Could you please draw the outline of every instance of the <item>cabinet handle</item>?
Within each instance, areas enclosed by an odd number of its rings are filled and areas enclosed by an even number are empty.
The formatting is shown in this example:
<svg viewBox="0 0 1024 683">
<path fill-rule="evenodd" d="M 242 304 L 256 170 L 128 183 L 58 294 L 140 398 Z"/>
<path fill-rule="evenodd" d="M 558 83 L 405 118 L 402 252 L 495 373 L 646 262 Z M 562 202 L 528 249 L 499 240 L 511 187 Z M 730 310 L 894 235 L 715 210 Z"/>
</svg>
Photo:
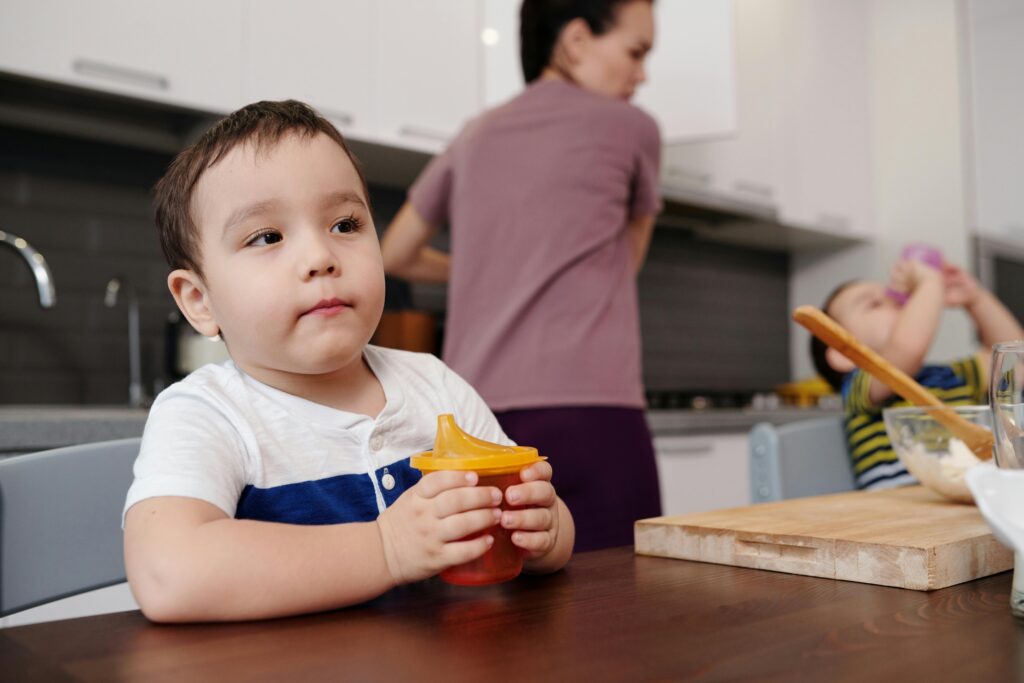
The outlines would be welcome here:
<svg viewBox="0 0 1024 683">
<path fill-rule="evenodd" d="M 675 177 L 698 183 L 705 185 L 710 185 L 712 180 L 711 173 L 696 171 L 672 164 L 667 165 L 667 174 L 671 177 Z"/>
<path fill-rule="evenodd" d="M 734 183 L 734 188 L 739 192 L 756 196 L 765 199 L 771 199 L 774 194 L 773 187 L 759 183 L 755 183 L 741 180 Z"/>
<path fill-rule="evenodd" d="M 322 107 L 318 110 L 326 117 L 335 120 L 343 126 L 348 127 L 352 126 L 354 123 L 354 118 L 351 114 L 341 111 L 323 108 Z"/>
<path fill-rule="evenodd" d="M 408 137 L 417 137 L 446 142 L 450 141 L 451 135 L 443 132 L 414 126 L 401 126 L 399 129 L 399 134 Z"/>
<path fill-rule="evenodd" d="M 75 59 L 72 63 L 72 70 L 79 75 L 98 78 L 152 89 L 165 91 L 170 88 L 170 83 L 168 78 L 164 76 L 117 65 L 105 63 L 87 59 Z"/>
<path fill-rule="evenodd" d="M 819 213 L 819 222 L 825 227 L 836 230 L 845 231 L 850 230 L 850 222 L 847 216 L 831 213 L 823 213 Z"/>
<path fill-rule="evenodd" d="M 673 446 L 666 448 L 663 454 L 667 456 L 684 455 L 698 455 L 712 452 L 714 448 L 713 443 L 708 442 L 681 447 L 677 446 Z"/>
</svg>

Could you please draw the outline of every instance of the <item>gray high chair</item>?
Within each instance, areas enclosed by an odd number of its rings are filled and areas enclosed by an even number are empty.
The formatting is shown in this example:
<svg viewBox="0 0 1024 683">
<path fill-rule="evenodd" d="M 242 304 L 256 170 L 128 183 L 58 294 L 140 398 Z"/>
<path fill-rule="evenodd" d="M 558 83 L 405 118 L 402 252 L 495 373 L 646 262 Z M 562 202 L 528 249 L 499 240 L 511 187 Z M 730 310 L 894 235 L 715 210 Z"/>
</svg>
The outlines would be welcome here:
<svg viewBox="0 0 1024 683">
<path fill-rule="evenodd" d="M 133 438 L 80 445 L 0 459 L 0 617 L 60 599 L 125 581 L 121 515 L 127 491 L 132 481 L 132 467 L 139 450 L 140 438 Z"/>
<path fill-rule="evenodd" d="M 798 421 L 780 426 L 764 423 L 755 424 L 750 433 L 750 459 L 751 499 L 754 503 L 765 502 L 853 490 L 854 481 L 847 452 L 841 417 L 825 417 Z"/>
</svg>

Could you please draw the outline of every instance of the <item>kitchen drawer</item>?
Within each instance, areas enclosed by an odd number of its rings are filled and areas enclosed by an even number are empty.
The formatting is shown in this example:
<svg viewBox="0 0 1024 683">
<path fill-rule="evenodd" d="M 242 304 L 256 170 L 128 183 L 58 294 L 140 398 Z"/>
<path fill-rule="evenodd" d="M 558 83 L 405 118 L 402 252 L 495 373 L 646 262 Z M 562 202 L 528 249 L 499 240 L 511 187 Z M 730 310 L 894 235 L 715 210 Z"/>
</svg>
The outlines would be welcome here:
<svg viewBox="0 0 1024 683">
<path fill-rule="evenodd" d="M 673 515 L 747 505 L 751 503 L 749 480 L 749 435 L 745 432 L 687 436 L 659 436 L 654 439 L 659 475 L 663 515 Z"/>
</svg>

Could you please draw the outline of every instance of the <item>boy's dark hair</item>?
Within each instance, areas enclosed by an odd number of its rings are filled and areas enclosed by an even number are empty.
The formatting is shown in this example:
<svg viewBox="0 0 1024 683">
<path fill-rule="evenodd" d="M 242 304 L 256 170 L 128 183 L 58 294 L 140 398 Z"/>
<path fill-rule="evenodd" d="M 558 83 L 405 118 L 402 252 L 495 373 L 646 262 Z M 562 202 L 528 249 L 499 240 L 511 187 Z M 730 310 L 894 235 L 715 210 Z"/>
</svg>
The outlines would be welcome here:
<svg viewBox="0 0 1024 683">
<path fill-rule="evenodd" d="M 521 62 L 525 81 L 529 83 L 537 79 L 551 60 L 555 45 L 564 26 L 574 19 L 583 18 L 593 35 L 601 35 L 614 26 L 618 6 L 635 0 L 523 0 L 520 12 L 520 48 Z"/>
<path fill-rule="evenodd" d="M 293 100 L 280 101 L 261 101 L 246 106 L 230 114 L 212 126 L 195 142 L 177 155 L 155 187 L 155 220 L 163 253 L 171 269 L 190 269 L 201 275 L 198 231 L 190 211 L 191 200 L 195 186 L 202 174 L 240 144 L 251 142 L 258 148 L 277 143 L 286 133 L 297 133 L 304 137 L 312 137 L 319 133 L 327 135 L 341 147 L 352 162 L 360 179 L 365 199 L 370 202 L 366 182 L 360 165 L 335 127 L 306 104 Z"/>
<path fill-rule="evenodd" d="M 814 367 L 821 377 L 837 392 L 841 390 L 844 374 L 831 367 L 826 358 L 827 345 L 815 336 L 811 334 L 810 343 L 810 351 Z M 827 297 L 821 309 L 826 315 L 830 315 L 829 308 L 837 297 L 848 287 L 855 283 L 856 279 L 839 284 Z"/>
</svg>

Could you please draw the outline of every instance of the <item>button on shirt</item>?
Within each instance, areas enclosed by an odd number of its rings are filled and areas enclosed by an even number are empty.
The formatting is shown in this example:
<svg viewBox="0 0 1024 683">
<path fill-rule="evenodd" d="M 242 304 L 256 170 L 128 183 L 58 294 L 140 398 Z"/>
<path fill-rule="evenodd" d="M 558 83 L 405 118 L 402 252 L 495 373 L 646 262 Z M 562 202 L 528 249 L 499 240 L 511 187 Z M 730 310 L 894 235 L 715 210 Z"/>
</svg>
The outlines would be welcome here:
<svg viewBox="0 0 1024 683">
<path fill-rule="evenodd" d="M 322 524 L 373 520 L 422 476 L 408 464 L 410 455 L 432 448 L 438 415 L 451 412 L 465 431 L 490 442 L 511 444 L 486 405 L 468 384 L 434 356 L 367 346 L 363 355 L 384 389 L 387 404 L 376 418 L 333 409 L 274 389 L 241 372 L 231 361 L 202 367 L 160 394 L 150 411 L 124 511 L 140 500 L 161 496 L 183 496 L 208 501 L 232 517 L 302 524 Z"/>
</svg>

